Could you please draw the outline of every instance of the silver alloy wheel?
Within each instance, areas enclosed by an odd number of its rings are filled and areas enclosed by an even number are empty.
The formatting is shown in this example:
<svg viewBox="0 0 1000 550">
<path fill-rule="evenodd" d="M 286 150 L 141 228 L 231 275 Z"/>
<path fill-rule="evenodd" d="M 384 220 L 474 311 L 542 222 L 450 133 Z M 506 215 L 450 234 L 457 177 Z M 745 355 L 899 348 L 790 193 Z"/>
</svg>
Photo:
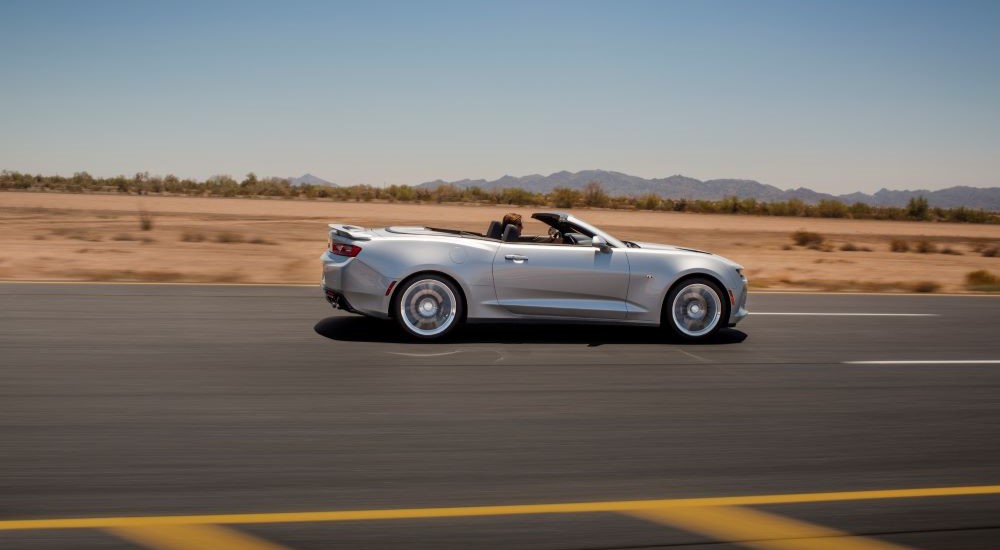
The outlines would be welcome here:
<svg viewBox="0 0 1000 550">
<path fill-rule="evenodd" d="M 702 336 L 709 333 L 718 325 L 722 312 L 722 305 L 721 300 L 716 290 L 706 284 L 695 283 L 684 287 L 676 294 L 671 307 L 673 324 L 679 331 L 688 336 L 693 337 Z"/>
<path fill-rule="evenodd" d="M 420 336 L 433 336 L 444 332 L 455 322 L 457 315 L 457 299 L 451 288 L 442 281 L 435 279 L 420 279 L 410 284 L 404 292 L 400 300 L 400 318 L 408 330 Z"/>
</svg>

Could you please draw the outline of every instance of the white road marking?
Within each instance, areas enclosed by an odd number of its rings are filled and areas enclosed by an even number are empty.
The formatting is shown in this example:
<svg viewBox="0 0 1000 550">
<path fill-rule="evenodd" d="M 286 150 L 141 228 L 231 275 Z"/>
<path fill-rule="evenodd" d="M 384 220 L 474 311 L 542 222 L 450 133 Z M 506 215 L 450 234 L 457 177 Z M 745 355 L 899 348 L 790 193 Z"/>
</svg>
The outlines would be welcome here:
<svg viewBox="0 0 1000 550">
<path fill-rule="evenodd" d="M 750 316 L 770 315 L 773 316 L 861 316 L 884 317 L 931 317 L 940 316 L 939 314 L 925 313 L 859 313 L 851 312 L 847 313 L 833 312 L 751 312 Z"/>
<path fill-rule="evenodd" d="M 452 355 L 456 354 L 461 353 L 466 350 L 455 350 L 455 351 L 435 353 L 416 353 L 394 352 L 387 352 L 387 353 L 395 355 L 410 357 L 436 357 Z"/>
<path fill-rule="evenodd" d="M 877 360 L 873 361 L 846 361 L 842 364 L 869 365 L 923 365 L 946 364 L 1000 364 L 1000 360 Z"/>
<path fill-rule="evenodd" d="M 711 362 L 711 361 L 682 349 L 678 349 L 679 352 L 692 358 L 706 363 Z"/>
</svg>

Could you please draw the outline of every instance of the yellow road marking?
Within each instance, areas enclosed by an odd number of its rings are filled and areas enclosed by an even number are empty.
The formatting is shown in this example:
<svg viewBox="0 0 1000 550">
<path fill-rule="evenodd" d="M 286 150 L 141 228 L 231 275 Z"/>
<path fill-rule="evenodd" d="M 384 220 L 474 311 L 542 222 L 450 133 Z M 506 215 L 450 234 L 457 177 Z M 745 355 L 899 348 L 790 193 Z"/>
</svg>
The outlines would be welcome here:
<svg viewBox="0 0 1000 550">
<path fill-rule="evenodd" d="M 664 524 L 705 535 L 718 540 L 764 550 L 905 550 L 907 547 L 873 539 L 854 536 L 844 532 L 752 509 L 724 506 L 709 507 L 691 507 L 665 508 L 631 511 L 629 515 L 657 523 Z"/>
<path fill-rule="evenodd" d="M 161 525 L 157 526 L 133 526 L 110 528 L 109 532 L 139 545 L 158 550 L 288 550 L 286 548 L 232 529 L 213 525 Z"/>
<path fill-rule="evenodd" d="M 0 531 L 39 529 L 106 528 L 129 526 L 164 525 L 290 523 L 407 519 L 432 518 L 606 512 L 624 512 L 657 508 L 758 505 L 907 498 L 982 495 L 1000 494 L 1000 485 L 834 492 L 644 500 L 453 507 L 259 513 L 159 516 L 104 517 L 0 520 Z"/>
</svg>

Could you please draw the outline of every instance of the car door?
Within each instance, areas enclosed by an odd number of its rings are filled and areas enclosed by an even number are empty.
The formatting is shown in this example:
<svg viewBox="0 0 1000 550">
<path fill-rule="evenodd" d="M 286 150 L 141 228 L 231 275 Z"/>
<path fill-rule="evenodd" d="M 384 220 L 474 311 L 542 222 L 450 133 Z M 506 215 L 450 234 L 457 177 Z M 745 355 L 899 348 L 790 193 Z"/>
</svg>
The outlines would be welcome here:
<svg viewBox="0 0 1000 550">
<path fill-rule="evenodd" d="M 494 284 L 499 303 L 511 312 L 535 316 L 598 319 L 624 319 L 629 275 L 628 260 L 624 249 L 609 248 L 605 251 L 589 246 L 504 242 L 500 246 L 493 265 Z"/>
</svg>

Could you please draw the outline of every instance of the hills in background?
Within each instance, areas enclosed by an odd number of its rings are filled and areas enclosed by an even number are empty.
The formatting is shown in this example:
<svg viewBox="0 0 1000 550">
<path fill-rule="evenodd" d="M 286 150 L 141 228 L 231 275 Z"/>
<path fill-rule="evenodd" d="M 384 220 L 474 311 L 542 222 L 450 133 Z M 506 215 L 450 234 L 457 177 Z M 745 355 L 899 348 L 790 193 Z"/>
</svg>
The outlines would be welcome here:
<svg viewBox="0 0 1000 550">
<path fill-rule="evenodd" d="M 318 177 L 309 173 L 307 173 L 301 176 L 292 178 L 287 178 L 291 186 L 309 185 L 332 186 L 338 186 L 335 183 Z"/>
<path fill-rule="evenodd" d="M 966 207 L 1000 212 L 1000 187 L 980 188 L 965 186 L 955 186 L 939 190 L 891 190 L 884 188 L 872 194 L 858 192 L 839 195 L 818 192 L 804 187 L 783 190 L 774 186 L 747 179 L 724 179 L 700 180 L 680 175 L 650 179 L 613 171 L 597 170 L 585 170 L 577 172 L 561 171 L 547 176 L 536 174 L 519 177 L 506 175 L 495 180 L 467 179 L 452 181 L 437 180 L 421 183 L 417 187 L 434 188 L 440 185 L 453 185 L 460 188 L 479 187 L 485 190 L 495 190 L 507 188 L 519 188 L 536 193 L 549 193 L 558 187 L 582 190 L 589 182 L 598 181 L 609 195 L 637 197 L 648 194 L 655 194 L 665 199 L 720 200 L 733 196 L 766 202 L 785 201 L 797 199 L 809 204 L 816 204 L 823 199 L 834 199 L 849 205 L 858 202 L 874 206 L 905 206 L 911 198 L 925 196 L 931 206 L 946 208 Z M 311 185 L 338 187 L 335 183 L 308 173 L 301 176 L 287 179 L 292 186 Z"/>
<path fill-rule="evenodd" d="M 767 202 L 797 199 L 813 205 L 824 199 L 834 199 L 849 204 L 860 202 L 875 206 L 905 206 L 912 197 L 922 196 L 927 198 L 931 206 L 946 208 L 966 207 L 1000 212 L 1000 187 L 981 188 L 957 186 L 935 191 L 923 190 L 890 190 L 884 188 L 871 195 L 859 192 L 842 195 L 823 194 L 804 187 L 785 190 L 753 180 L 741 179 L 716 179 L 703 181 L 680 175 L 663 178 L 647 179 L 618 172 L 601 170 L 585 170 L 578 172 L 561 171 L 545 176 L 536 174 L 520 177 L 506 175 L 496 180 L 466 179 L 450 182 L 439 180 L 422 183 L 418 187 L 433 188 L 443 184 L 451 184 L 461 188 L 478 186 L 483 189 L 521 188 L 531 192 L 548 193 L 557 187 L 583 189 L 590 181 L 599 181 L 609 195 L 638 196 L 652 193 L 668 199 L 719 200 L 733 196 L 743 199 L 751 198 Z"/>
</svg>

